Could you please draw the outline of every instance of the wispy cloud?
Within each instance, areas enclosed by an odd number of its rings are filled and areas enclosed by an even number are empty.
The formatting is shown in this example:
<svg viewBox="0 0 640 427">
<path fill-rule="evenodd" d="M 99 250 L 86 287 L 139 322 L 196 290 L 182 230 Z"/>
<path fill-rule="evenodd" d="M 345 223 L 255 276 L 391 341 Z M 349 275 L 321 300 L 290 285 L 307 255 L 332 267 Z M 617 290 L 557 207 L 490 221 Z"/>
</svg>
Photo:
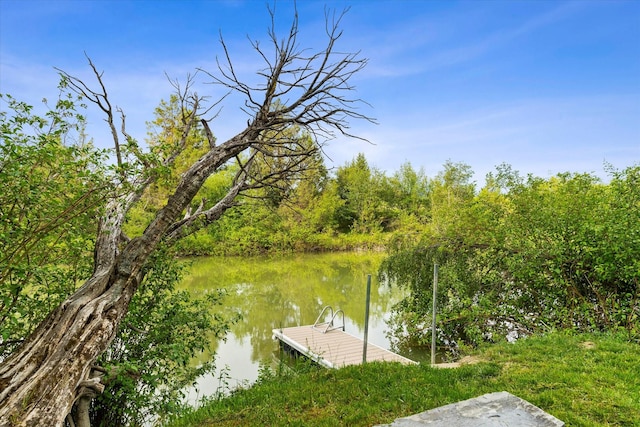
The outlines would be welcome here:
<svg viewBox="0 0 640 427">
<path fill-rule="evenodd" d="M 604 177 L 603 166 L 606 160 L 618 167 L 625 167 L 640 159 L 640 103 L 635 95 L 601 96 L 582 96 L 571 98 L 546 98 L 514 100 L 508 103 L 474 110 L 456 111 L 431 115 L 427 112 L 399 115 L 396 120 L 387 120 L 376 128 L 361 129 L 360 135 L 370 140 L 373 144 L 341 140 L 327 150 L 337 158 L 352 159 L 359 152 L 363 152 L 373 165 L 383 170 L 393 171 L 409 160 L 412 164 L 425 166 L 428 174 L 434 175 L 448 159 L 467 163 L 474 168 L 476 182 L 482 183 L 485 175 L 500 163 L 507 162 L 522 172 L 542 176 L 569 171 L 597 173 Z M 612 135 L 617 135 L 620 140 L 611 141 Z"/>
<path fill-rule="evenodd" d="M 454 18 L 450 21 L 446 20 L 447 29 L 441 22 L 425 16 L 413 17 L 389 30 L 394 35 L 385 37 L 376 32 L 376 37 L 367 39 L 369 48 L 375 55 L 375 59 L 367 74 L 371 77 L 398 77 L 433 71 L 454 66 L 477 59 L 516 40 L 521 37 L 549 25 L 555 24 L 580 10 L 585 5 L 575 2 L 561 3 L 549 10 L 540 13 L 521 22 L 509 23 L 486 34 L 482 33 L 478 39 L 468 37 L 460 28 L 468 24 L 464 18 Z M 465 14 L 463 10 L 456 10 L 457 13 Z M 457 28 L 452 32 L 451 27 Z M 461 39 L 460 34 L 466 37 Z"/>
</svg>

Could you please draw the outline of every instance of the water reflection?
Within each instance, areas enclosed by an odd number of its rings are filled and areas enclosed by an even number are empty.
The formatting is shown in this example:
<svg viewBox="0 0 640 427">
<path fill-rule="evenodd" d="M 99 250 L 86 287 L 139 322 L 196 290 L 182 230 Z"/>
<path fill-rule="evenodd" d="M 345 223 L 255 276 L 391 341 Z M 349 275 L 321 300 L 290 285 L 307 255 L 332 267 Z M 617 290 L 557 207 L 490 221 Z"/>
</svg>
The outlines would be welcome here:
<svg viewBox="0 0 640 427">
<path fill-rule="evenodd" d="M 308 254 L 274 258 L 261 257 L 243 258 L 227 258 L 209 257 L 190 260 L 192 264 L 181 286 L 195 293 L 203 293 L 215 289 L 225 289 L 228 293 L 223 310 L 229 313 L 240 313 L 243 319 L 233 326 L 225 342 L 218 342 L 214 347 L 218 372 L 212 376 L 201 378 L 197 385 L 198 392 L 191 390 L 189 398 L 192 403 L 202 396 L 215 394 L 219 387 L 233 387 L 250 384 L 257 378 L 260 365 L 272 361 L 278 345 L 272 338 L 272 328 L 312 324 L 325 305 L 344 310 L 346 331 L 360 337 L 364 335 L 366 283 L 366 274 L 373 274 L 372 282 L 369 329 L 369 341 L 384 348 L 389 348 L 389 342 L 385 335 L 386 326 L 385 322 L 392 307 L 401 297 L 398 291 L 376 281 L 375 274 L 382 259 L 382 254 L 369 254 L 341 253 L 337 254 Z M 212 354 L 203 354 L 200 358 L 210 358 Z"/>
</svg>

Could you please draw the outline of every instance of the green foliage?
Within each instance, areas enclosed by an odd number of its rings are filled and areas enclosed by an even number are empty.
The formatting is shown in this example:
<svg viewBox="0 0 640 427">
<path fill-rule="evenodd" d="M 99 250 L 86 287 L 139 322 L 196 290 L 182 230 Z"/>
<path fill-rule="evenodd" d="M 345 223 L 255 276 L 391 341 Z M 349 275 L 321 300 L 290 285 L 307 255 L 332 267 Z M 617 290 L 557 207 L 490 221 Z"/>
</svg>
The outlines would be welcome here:
<svg viewBox="0 0 640 427">
<path fill-rule="evenodd" d="M 131 307 L 114 341 L 98 362 L 108 372 L 103 380 L 106 385 L 105 392 L 94 399 L 91 410 L 92 426 L 113 426 L 118 425 L 141 426 L 153 420 L 174 414 L 182 408 L 184 389 L 194 383 L 197 378 L 214 370 L 214 358 L 196 365 L 191 364 L 192 359 L 202 352 L 209 351 L 211 342 L 224 337 L 234 319 L 223 315 L 220 307 L 224 291 L 212 292 L 196 298 L 186 291 L 175 289 L 180 281 L 184 267 L 166 249 L 158 251 L 148 265 L 145 278 L 132 300 Z"/>
<path fill-rule="evenodd" d="M 386 176 L 378 170 L 370 168 L 363 154 L 359 153 L 354 160 L 339 168 L 336 173 L 336 181 L 338 193 L 343 202 L 336 212 L 338 230 L 345 233 L 351 231 L 362 234 L 380 232 L 388 228 L 398 213 L 391 206 L 398 201 L 393 199 L 393 191 Z"/>
<path fill-rule="evenodd" d="M 8 108 L 0 112 L 2 136 L 0 152 L 0 250 L 0 360 L 9 354 L 41 321 L 91 274 L 96 223 L 106 199 L 112 196 L 114 169 L 105 166 L 106 153 L 95 149 L 85 138 L 82 122 L 72 98 L 62 98 L 44 118 L 34 115 L 32 107 L 7 96 L 1 96 Z M 142 425 L 149 420 L 175 413 L 181 406 L 182 390 L 193 383 L 197 377 L 213 369 L 213 359 L 194 367 L 190 363 L 194 355 L 207 350 L 210 340 L 222 338 L 233 318 L 222 315 L 217 311 L 223 292 L 210 293 L 200 298 L 192 298 L 188 292 L 175 290 L 182 270 L 168 250 L 160 250 L 148 264 L 145 279 L 134 296 L 127 315 L 115 340 L 99 361 L 105 371 L 106 391 L 93 402 L 91 414 L 96 425 Z M 143 228 L 152 213 L 142 202 L 129 226 Z"/>
<path fill-rule="evenodd" d="M 388 181 L 387 187 L 391 190 L 391 194 L 384 199 L 396 210 L 396 223 L 393 227 L 397 230 L 401 230 L 405 233 L 418 230 L 431 218 L 431 186 L 427 177 L 423 169 L 416 171 L 409 162 L 400 166 L 400 168 Z"/>
<path fill-rule="evenodd" d="M 252 190 L 237 199 L 239 204 L 206 230 L 202 230 L 178 243 L 179 253 L 183 255 L 252 255 L 270 253 L 337 251 L 360 249 L 380 249 L 386 244 L 388 232 L 416 233 L 423 231 L 430 218 L 431 191 L 430 184 L 423 170 L 415 171 L 409 162 L 390 178 L 374 168 L 370 168 L 362 154 L 338 169 L 335 174 L 329 173 L 318 150 L 295 167 L 300 169 L 283 180 L 270 181 L 266 187 Z M 207 200 L 217 200 L 229 189 L 238 170 L 238 165 L 230 165 L 208 180 L 200 194 Z M 127 229 L 133 234 L 144 229 L 149 220 L 146 206 L 150 203 L 146 194 L 142 203 L 131 215 Z M 308 135 L 299 134 L 295 129 L 286 129 L 281 135 L 293 149 L 305 151 L 315 149 Z M 254 160 L 254 174 L 273 180 L 274 160 L 262 155 Z"/>
<path fill-rule="evenodd" d="M 381 275 L 411 290 L 411 295 L 396 308 L 393 321 L 400 345 L 422 345 L 430 340 L 431 327 L 433 264 L 440 264 L 437 329 L 440 343 L 447 346 L 475 345 L 485 340 L 500 340 L 508 335 L 512 338 L 551 328 L 569 328 L 581 331 L 626 330 L 630 338 L 639 336 L 640 289 L 639 285 L 640 233 L 638 178 L 640 167 L 636 166 L 621 172 L 614 171 L 610 183 L 605 185 L 593 176 L 586 174 L 563 174 L 547 179 L 531 177 L 524 181 L 507 166 L 501 166 L 496 176 L 489 176 L 487 186 L 476 194 L 468 181 L 470 175 L 467 167 L 449 164 L 432 184 L 432 220 L 419 236 L 398 236 L 391 245 L 390 255 L 381 268 Z"/>
<path fill-rule="evenodd" d="M 336 425 L 365 426 L 391 423 L 395 419 L 492 392 L 507 391 L 530 402 L 572 426 L 636 426 L 640 411 L 637 367 L 640 363 L 640 353 L 637 346 L 616 335 L 574 335 L 557 333 L 520 340 L 514 344 L 502 343 L 481 349 L 476 356 L 482 363 L 451 369 L 434 369 L 426 365 L 407 366 L 393 363 L 373 363 L 334 370 L 320 369 L 282 372 L 263 375 L 261 381 L 250 389 L 239 390 L 227 398 L 212 401 L 167 425 L 174 427 L 188 426 L 287 425 L 312 426 L 332 426 Z"/>
<path fill-rule="evenodd" d="M 7 109 L 0 112 L 0 127 L 2 135 L 0 150 L 0 271 L 0 358 L 8 354 L 56 306 L 75 289 L 78 282 L 90 272 L 95 229 L 94 222 L 105 197 L 109 196 L 108 172 L 101 165 L 105 155 L 86 141 L 83 131 L 83 117 L 78 114 L 73 98 L 60 98 L 54 107 L 43 117 L 35 115 L 32 107 L 7 95 L 2 95 L 0 101 L 6 103 Z"/>
<path fill-rule="evenodd" d="M 148 139 L 149 153 L 137 155 L 147 162 L 148 173 L 155 174 L 158 178 L 145 191 L 139 203 L 130 211 L 125 228 L 126 233 L 131 236 L 136 236 L 141 234 L 153 218 L 157 210 L 163 206 L 175 188 L 182 173 L 194 162 L 207 151 L 206 137 L 201 127 L 192 127 L 185 141 L 184 146 L 181 146 L 183 124 L 192 112 L 184 107 L 176 95 L 172 95 L 168 101 L 162 100 L 154 112 L 155 116 L 154 120 L 148 124 Z M 217 174 L 213 175 L 205 184 L 199 195 L 205 198 L 212 196 L 212 192 L 220 194 L 220 174 L 223 180 L 228 180 L 226 170 Z M 165 165 L 165 160 L 172 157 L 179 152 L 171 167 Z M 128 144 L 135 145 L 136 141 L 128 140 Z M 221 186 L 230 185 L 230 181 Z"/>
<path fill-rule="evenodd" d="M 158 107 L 154 110 L 155 118 L 148 126 L 148 142 L 152 155 L 160 159 L 166 159 L 180 151 L 171 167 L 157 167 L 155 171 L 159 176 L 158 180 L 152 185 L 145 195 L 145 199 L 150 208 L 158 208 L 162 206 L 177 184 L 181 174 L 202 155 L 207 151 L 206 137 L 201 126 L 191 128 L 184 147 L 180 147 L 184 123 L 193 112 L 185 108 L 176 95 L 172 95 L 168 102 L 163 100 Z"/>
<path fill-rule="evenodd" d="M 506 237 L 513 251 L 519 251 L 506 260 L 516 282 L 529 284 L 529 294 L 526 301 L 539 306 L 541 313 L 549 313 L 553 325 L 581 330 L 602 330 L 622 327 L 635 336 L 639 332 L 637 317 L 639 307 L 640 287 L 638 280 L 640 276 L 640 217 L 638 211 L 640 196 L 637 187 L 640 165 L 621 172 L 615 172 L 609 185 L 603 185 L 590 175 L 561 175 L 545 182 L 530 177 L 526 188 L 514 188 L 512 197 L 514 213 L 506 220 L 506 227 L 512 231 Z"/>
</svg>

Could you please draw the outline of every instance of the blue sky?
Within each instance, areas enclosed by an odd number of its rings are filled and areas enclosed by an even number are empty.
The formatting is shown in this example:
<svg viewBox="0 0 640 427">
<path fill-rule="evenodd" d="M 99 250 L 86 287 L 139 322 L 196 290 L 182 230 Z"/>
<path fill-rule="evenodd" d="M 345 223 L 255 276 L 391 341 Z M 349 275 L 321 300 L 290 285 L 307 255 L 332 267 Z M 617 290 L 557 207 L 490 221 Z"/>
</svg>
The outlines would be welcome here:
<svg viewBox="0 0 640 427">
<path fill-rule="evenodd" d="M 321 47 L 324 39 L 324 5 L 340 10 L 351 7 L 343 22 L 342 50 L 360 51 L 371 62 L 355 79 L 357 95 L 372 105 L 361 111 L 376 118 L 379 125 L 353 121 L 351 130 L 372 143 L 340 138 L 330 142 L 328 166 L 339 167 L 363 151 L 372 166 L 391 173 L 407 160 L 433 177 L 447 160 L 469 164 L 476 173 L 475 180 L 482 185 L 485 174 L 504 161 L 523 173 L 546 177 L 562 172 L 593 172 L 605 178 L 605 161 L 620 169 L 640 162 L 640 1 L 588 0 L 566 2 L 546 0 L 402 1 L 298 1 L 302 46 Z M 265 41 L 269 20 L 265 1 L 75 0 L 70 1 L 0 0 L 0 91 L 38 106 L 42 98 L 55 99 L 58 78 L 54 66 L 91 82 L 84 51 L 102 72 L 113 103 L 126 111 L 129 133 L 142 141 L 159 100 L 168 98 L 172 89 L 165 75 L 181 79 L 198 67 L 215 71 L 215 57 L 220 55 L 219 33 L 223 36 L 240 71 L 250 79 L 261 66 L 246 37 Z M 220 140 L 232 136 L 247 122 L 239 110 L 239 99 L 230 98 L 211 128 Z M 96 110 L 88 114 L 88 132 L 100 146 L 108 145 L 108 132 Z M 276 3 L 277 25 L 284 35 L 292 18 L 293 2 L 280 0 Z M 197 92 L 215 97 L 222 95 L 221 88 L 203 83 Z"/>
</svg>

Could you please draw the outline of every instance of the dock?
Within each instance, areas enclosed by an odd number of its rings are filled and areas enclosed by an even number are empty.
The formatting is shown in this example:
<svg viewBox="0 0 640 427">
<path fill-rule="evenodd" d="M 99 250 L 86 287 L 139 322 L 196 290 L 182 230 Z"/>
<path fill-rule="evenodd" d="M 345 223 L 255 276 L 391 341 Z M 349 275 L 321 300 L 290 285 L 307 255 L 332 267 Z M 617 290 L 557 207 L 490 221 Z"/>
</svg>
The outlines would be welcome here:
<svg viewBox="0 0 640 427">
<path fill-rule="evenodd" d="M 281 343 L 309 358 L 319 364 L 328 368 L 339 368 L 344 366 L 362 364 L 363 358 L 364 340 L 350 334 L 338 328 L 321 330 L 313 325 L 290 327 L 272 330 L 274 338 L 278 339 Z M 406 364 L 416 364 L 416 362 L 373 344 L 367 343 L 366 362 L 378 361 L 395 362 Z"/>
</svg>

